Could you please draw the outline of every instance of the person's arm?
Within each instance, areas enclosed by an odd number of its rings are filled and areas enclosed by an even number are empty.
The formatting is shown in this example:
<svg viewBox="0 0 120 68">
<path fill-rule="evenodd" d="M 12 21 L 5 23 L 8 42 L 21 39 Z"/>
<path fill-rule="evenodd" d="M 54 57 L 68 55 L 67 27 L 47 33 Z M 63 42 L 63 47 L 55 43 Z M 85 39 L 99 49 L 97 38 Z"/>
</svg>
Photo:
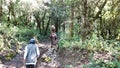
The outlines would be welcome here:
<svg viewBox="0 0 120 68">
<path fill-rule="evenodd" d="M 27 46 L 25 47 L 24 56 L 24 60 L 26 60 L 27 53 L 28 51 L 27 50 Z"/>
<path fill-rule="evenodd" d="M 56 44 L 58 44 L 58 38 L 57 33 L 55 37 L 56 41 Z"/>
<path fill-rule="evenodd" d="M 37 48 L 37 59 L 40 55 L 40 51 L 38 46 L 36 44 Z"/>
</svg>

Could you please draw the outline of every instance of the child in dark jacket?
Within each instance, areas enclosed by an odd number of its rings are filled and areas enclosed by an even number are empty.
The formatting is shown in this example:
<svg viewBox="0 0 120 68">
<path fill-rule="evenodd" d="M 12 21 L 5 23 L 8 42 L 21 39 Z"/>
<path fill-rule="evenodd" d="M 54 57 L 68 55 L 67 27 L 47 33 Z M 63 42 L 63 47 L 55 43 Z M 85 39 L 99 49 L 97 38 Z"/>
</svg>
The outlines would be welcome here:
<svg viewBox="0 0 120 68">
<path fill-rule="evenodd" d="M 53 48 L 55 52 L 56 50 L 57 52 L 58 45 L 57 47 L 58 40 L 57 35 L 55 31 L 56 30 L 54 24 L 53 26 L 52 24 L 50 37 L 51 41 L 51 48 Z"/>
</svg>

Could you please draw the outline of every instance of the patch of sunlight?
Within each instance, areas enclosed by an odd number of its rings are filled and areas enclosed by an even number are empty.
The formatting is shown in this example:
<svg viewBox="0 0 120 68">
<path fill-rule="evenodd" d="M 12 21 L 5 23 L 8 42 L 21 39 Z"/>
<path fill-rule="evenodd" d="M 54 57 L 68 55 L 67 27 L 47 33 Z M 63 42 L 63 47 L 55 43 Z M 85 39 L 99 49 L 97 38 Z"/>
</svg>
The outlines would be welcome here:
<svg viewBox="0 0 120 68">
<path fill-rule="evenodd" d="M 0 63 L 0 67 L 3 67 L 5 65 L 1 64 Z"/>
<path fill-rule="evenodd" d="M 43 4 L 46 3 L 50 3 L 50 0 L 22 0 L 20 1 L 22 4 L 23 8 L 28 8 L 26 9 L 32 11 L 39 10 L 48 9 L 48 7 Z"/>
<path fill-rule="evenodd" d="M 15 26 L 11 29 L 15 32 L 17 32 L 19 30 L 18 27 Z"/>
<path fill-rule="evenodd" d="M 99 10 L 99 8 L 97 6 L 95 9 L 95 12 L 98 12 Z"/>
</svg>

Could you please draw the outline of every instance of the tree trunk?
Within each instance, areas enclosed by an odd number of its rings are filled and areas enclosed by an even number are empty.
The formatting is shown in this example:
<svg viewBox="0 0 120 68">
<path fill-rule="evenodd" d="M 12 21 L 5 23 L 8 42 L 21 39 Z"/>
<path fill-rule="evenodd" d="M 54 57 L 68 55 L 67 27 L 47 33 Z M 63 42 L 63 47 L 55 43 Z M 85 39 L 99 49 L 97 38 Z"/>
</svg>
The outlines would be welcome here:
<svg viewBox="0 0 120 68">
<path fill-rule="evenodd" d="M 56 18 L 55 23 L 56 32 L 58 32 L 59 24 L 58 26 L 59 20 L 60 19 Z"/>
<path fill-rule="evenodd" d="M 100 32 L 99 37 L 101 35 L 104 39 L 106 35 L 104 34 L 106 34 L 106 30 L 104 29 L 106 29 L 103 22 L 102 15 L 102 10 L 107 2 L 107 0 L 105 0 L 103 4 L 102 4 L 100 8 L 99 6 L 99 10 L 95 16 L 93 20 L 94 21 L 99 18 L 100 20 L 100 30 L 99 28 Z"/>
<path fill-rule="evenodd" d="M 10 3 L 10 10 L 11 14 L 14 18 L 13 24 L 16 26 L 18 25 L 18 23 L 16 19 L 15 8 L 14 9 L 14 4 L 11 0 Z"/>
<path fill-rule="evenodd" d="M 88 23 L 87 10 L 87 0 L 84 0 L 83 3 L 83 15 L 82 24 L 83 22 L 82 27 L 82 33 L 81 34 L 83 42 L 86 38 L 87 36 L 87 27 Z"/>
<path fill-rule="evenodd" d="M 40 12 L 38 12 L 34 14 L 34 16 L 36 20 L 37 24 L 37 28 L 39 29 L 40 35 L 41 33 L 41 23 L 39 19 L 39 15 L 38 17 L 39 13 Z"/>
<path fill-rule="evenodd" d="M 73 28 L 74 16 L 74 3 L 71 7 L 71 17 L 70 30 L 70 37 L 73 37 L 73 30 L 74 26 Z"/>
<path fill-rule="evenodd" d="M 94 21 L 98 18 L 99 18 L 100 13 L 101 15 L 102 10 L 106 4 L 108 0 L 105 0 L 103 4 L 99 7 L 99 10 L 95 16 L 93 20 Z"/>
<path fill-rule="evenodd" d="M 64 33 L 66 28 L 65 27 L 66 22 L 65 21 L 62 25 L 62 29 Z"/>
<path fill-rule="evenodd" d="M 44 22 L 45 17 L 46 13 L 46 11 L 45 11 L 43 16 L 41 20 L 42 20 L 42 31 L 45 31 Z"/>
<path fill-rule="evenodd" d="M 48 28 L 50 23 L 50 16 L 46 27 L 46 29 L 44 35 L 47 35 Z"/>
<path fill-rule="evenodd" d="M 2 23 L 2 0 L 0 0 L 0 23 Z"/>
</svg>

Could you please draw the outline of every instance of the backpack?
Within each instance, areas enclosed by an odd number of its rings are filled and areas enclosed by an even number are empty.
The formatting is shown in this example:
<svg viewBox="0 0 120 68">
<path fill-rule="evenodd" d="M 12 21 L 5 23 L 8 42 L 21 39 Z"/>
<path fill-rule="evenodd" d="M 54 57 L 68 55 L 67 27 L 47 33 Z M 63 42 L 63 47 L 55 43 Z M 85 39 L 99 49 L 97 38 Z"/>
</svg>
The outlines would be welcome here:
<svg viewBox="0 0 120 68">
<path fill-rule="evenodd" d="M 56 33 L 51 33 L 51 35 L 50 36 L 52 45 L 56 45 L 58 42 Z"/>
</svg>

